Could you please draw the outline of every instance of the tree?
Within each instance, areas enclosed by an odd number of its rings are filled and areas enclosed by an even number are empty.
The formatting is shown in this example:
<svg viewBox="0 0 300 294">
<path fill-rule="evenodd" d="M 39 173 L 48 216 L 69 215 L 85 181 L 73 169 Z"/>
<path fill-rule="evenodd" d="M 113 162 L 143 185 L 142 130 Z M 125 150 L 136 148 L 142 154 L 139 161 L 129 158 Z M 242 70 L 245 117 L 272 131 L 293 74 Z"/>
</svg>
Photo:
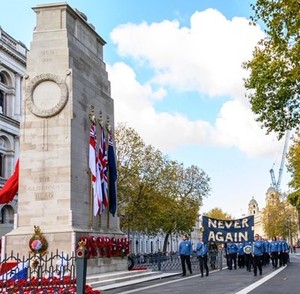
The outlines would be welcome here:
<svg viewBox="0 0 300 294">
<path fill-rule="evenodd" d="M 218 207 L 211 209 L 208 213 L 204 214 L 205 216 L 216 219 L 223 220 L 230 220 L 234 218 L 229 214 L 225 212 L 223 212 L 221 208 L 216 208 Z"/>
<path fill-rule="evenodd" d="M 288 201 L 295 207 L 296 207 L 298 214 L 298 222 L 300 225 L 300 134 L 299 131 L 293 141 L 293 143 L 290 147 L 287 156 L 288 161 L 287 168 L 291 175 L 291 181 L 289 182 L 289 186 L 295 190 L 287 196 Z"/>
<path fill-rule="evenodd" d="M 166 246 L 169 235 L 174 232 L 190 232 L 198 216 L 199 207 L 202 203 L 203 197 L 207 197 L 210 191 L 209 178 L 204 171 L 194 165 L 186 168 L 181 164 L 164 156 L 161 152 L 150 145 L 146 145 L 136 131 L 126 126 L 126 124 L 118 124 L 115 131 L 116 151 L 118 174 L 118 189 L 120 225 L 122 230 L 129 229 L 155 235 L 162 231 L 166 234 L 165 245 Z"/>
<path fill-rule="evenodd" d="M 289 239 L 291 242 L 292 236 L 296 236 L 297 230 L 297 214 L 295 208 L 290 205 L 286 200 L 281 200 L 281 194 L 275 191 L 270 194 L 265 207 L 262 214 L 262 221 L 264 229 L 268 237 L 278 236 L 282 236 Z"/>
<path fill-rule="evenodd" d="M 300 62 L 300 2 L 297 0 L 280 0 L 276 1 L 264 0 L 257 0 L 255 4 L 251 5 L 255 14 L 251 18 L 253 25 L 261 21 L 265 27 L 266 37 L 257 45 L 254 51 L 252 60 L 248 61 L 243 64 L 244 68 L 250 70 L 250 77 L 244 80 L 246 89 L 250 90 L 248 96 L 251 104 L 252 110 L 257 116 L 257 121 L 262 122 L 262 127 L 266 128 L 267 133 L 275 131 L 280 139 L 286 131 L 298 127 L 300 120 L 300 70 L 299 66 Z"/>
</svg>

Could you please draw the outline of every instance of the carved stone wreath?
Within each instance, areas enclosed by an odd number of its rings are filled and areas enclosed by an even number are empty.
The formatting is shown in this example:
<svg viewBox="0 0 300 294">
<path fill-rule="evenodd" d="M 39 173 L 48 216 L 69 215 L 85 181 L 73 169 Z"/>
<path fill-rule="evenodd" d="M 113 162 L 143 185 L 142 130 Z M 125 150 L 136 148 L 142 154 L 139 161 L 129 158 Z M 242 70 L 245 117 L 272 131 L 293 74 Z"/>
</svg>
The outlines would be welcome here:
<svg viewBox="0 0 300 294">
<path fill-rule="evenodd" d="M 50 117 L 55 115 L 59 113 L 64 107 L 67 102 L 68 98 L 68 89 L 66 83 L 59 76 L 52 74 L 42 74 L 33 78 L 29 84 L 26 89 L 26 103 L 29 110 L 35 115 L 39 117 Z M 60 93 L 56 93 L 57 88 Z M 36 94 L 36 92 L 43 93 L 41 94 Z"/>
</svg>

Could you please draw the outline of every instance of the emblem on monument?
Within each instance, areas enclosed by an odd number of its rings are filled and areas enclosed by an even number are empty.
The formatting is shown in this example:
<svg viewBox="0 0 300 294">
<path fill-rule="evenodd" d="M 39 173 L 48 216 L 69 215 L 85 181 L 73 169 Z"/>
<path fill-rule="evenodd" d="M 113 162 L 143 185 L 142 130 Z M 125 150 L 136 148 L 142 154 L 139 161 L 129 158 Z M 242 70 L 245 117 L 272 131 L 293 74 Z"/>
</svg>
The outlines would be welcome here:
<svg viewBox="0 0 300 294">
<path fill-rule="evenodd" d="M 39 226 L 34 226 L 34 233 L 31 238 L 29 242 L 30 251 L 36 254 L 44 254 L 46 251 L 48 247 L 48 243 L 46 239 L 41 232 Z"/>
<path fill-rule="evenodd" d="M 59 113 L 64 107 L 67 102 L 68 98 L 68 88 L 64 80 L 58 76 L 53 74 L 42 74 L 33 78 L 29 84 L 26 89 L 26 103 L 29 110 L 35 115 L 39 117 L 50 117 L 55 115 Z"/>
</svg>

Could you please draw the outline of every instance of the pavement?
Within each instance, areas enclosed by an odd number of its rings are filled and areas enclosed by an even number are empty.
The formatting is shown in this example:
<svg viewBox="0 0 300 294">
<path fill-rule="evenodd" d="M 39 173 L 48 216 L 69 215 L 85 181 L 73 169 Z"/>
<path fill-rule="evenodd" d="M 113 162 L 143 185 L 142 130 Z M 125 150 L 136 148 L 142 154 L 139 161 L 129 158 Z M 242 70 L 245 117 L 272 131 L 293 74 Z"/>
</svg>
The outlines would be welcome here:
<svg viewBox="0 0 300 294">
<path fill-rule="evenodd" d="M 194 273 L 185 277 L 181 277 L 181 273 L 173 273 L 170 276 L 160 273 L 155 277 L 144 277 L 142 281 L 138 281 L 139 279 L 124 281 L 120 285 L 112 284 L 97 288 L 101 290 L 101 294 L 132 293 L 154 294 L 159 293 L 169 294 L 185 293 L 194 294 L 192 293 L 219 294 L 280 294 L 284 293 L 289 294 L 300 294 L 300 254 L 290 254 L 290 261 L 287 266 L 274 270 L 271 265 L 263 266 L 263 275 L 255 276 L 244 269 L 230 270 L 226 269 L 211 271 L 209 276 L 201 278 L 199 273 Z"/>
</svg>

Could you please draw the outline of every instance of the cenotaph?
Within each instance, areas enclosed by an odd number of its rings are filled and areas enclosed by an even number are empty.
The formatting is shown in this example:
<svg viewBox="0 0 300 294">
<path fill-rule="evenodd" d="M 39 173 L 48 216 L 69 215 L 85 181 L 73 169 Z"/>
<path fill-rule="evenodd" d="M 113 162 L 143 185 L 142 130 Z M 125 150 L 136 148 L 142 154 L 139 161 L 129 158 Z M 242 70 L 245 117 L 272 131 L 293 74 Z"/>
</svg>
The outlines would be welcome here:
<svg viewBox="0 0 300 294">
<path fill-rule="evenodd" d="M 95 116 L 101 112 L 104 119 L 108 118 L 112 131 L 114 126 L 114 105 L 105 64 L 103 60 L 103 49 L 105 42 L 96 32 L 92 24 L 88 23 L 87 17 L 79 11 L 70 7 L 67 3 L 37 5 L 33 9 L 36 14 L 36 25 L 28 55 L 26 76 L 24 80 L 23 111 L 24 116 L 20 132 L 20 152 L 18 213 L 15 219 L 15 227 L 5 238 L 3 250 L 27 255 L 30 250 L 28 244 L 36 225 L 40 228 L 48 243 L 48 252 L 60 251 L 70 254 L 76 250 L 77 241 L 82 237 L 101 236 L 123 238 L 124 234 L 120 231 L 118 217 L 113 217 L 107 210 L 100 216 L 94 216 L 92 209 L 91 184 L 89 169 L 89 151 L 90 121 L 89 116 L 93 107 Z M 127 269 L 127 260 L 120 258 L 99 258 L 88 262 L 88 273 L 122 270 Z"/>
</svg>

